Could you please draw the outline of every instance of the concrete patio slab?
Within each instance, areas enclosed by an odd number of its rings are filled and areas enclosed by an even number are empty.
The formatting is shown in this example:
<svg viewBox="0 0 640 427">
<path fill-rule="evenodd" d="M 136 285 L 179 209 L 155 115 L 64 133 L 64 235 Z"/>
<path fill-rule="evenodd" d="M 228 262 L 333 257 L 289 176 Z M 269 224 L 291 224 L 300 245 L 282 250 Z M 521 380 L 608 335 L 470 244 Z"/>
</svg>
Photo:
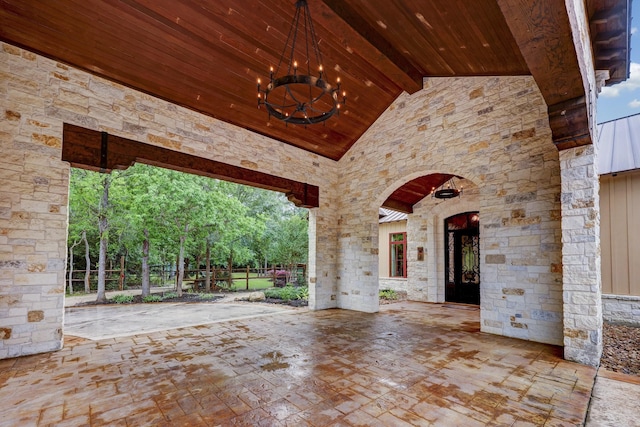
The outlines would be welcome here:
<svg viewBox="0 0 640 427">
<path fill-rule="evenodd" d="M 639 410 L 640 400 L 640 377 L 613 372 L 600 368 L 598 374 L 592 394 L 587 420 L 585 424 L 586 427 L 601 427 L 605 426 L 618 427 L 640 427 L 640 414 Z"/>
<path fill-rule="evenodd" d="M 200 325 L 204 325 L 222 321 L 235 320 L 275 314 L 292 313 L 296 311 L 282 306 L 271 306 L 255 304 L 230 304 L 213 302 L 192 304 L 187 303 L 163 304 L 101 305 L 82 307 L 66 307 L 65 313 L 64 333 L 93 340 L 121 337 Z"/>
<path fill-rule="evenodd" d="M 563 360 L 560 347 L 480 333 L 478 311 L 434 304 L 404 302 L 383 306 L 377 314 L 341 310 L 299 311 L 291 315 L 272 315 L 94 341 L 67 336 L 62 351 L 0 361 L 0 425 L 65 426 L 225 426 L 229 425 L 262 426 L 485 426 L 572 426 L 583 425 L 597 369 Z"/>
</svg>

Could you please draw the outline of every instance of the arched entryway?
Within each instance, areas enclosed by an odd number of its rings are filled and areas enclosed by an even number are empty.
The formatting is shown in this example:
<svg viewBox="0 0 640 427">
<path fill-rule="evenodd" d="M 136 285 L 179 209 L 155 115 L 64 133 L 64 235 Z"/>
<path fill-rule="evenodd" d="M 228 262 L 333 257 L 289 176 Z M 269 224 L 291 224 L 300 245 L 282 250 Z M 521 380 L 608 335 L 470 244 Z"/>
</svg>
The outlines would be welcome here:
<svg viewBox="0 0 640 427">
<path fill-rule="evenodd" d="M 466 212 L 446 218 L 444 222 L 445 231 L 444 235 L 445 261 L 445 301 L 472 304 L 480 304 L 480 257 L 479 212 Z"/>
</svg>

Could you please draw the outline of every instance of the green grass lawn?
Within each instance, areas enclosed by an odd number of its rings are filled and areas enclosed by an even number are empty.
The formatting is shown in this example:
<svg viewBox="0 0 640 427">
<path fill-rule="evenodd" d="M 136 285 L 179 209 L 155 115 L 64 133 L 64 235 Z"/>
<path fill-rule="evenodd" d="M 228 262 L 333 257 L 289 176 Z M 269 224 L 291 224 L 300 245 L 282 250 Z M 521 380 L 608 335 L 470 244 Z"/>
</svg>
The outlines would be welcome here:
<svg viewBox="0 0 640 427">
<path fill-rule="evenodd" d="M 260 290 L 269 288 L 273 287 L 273 282 L 271 279 L 262 277 L 260 278 L 249 278 L 249 290 Z M 241 290 L 246 290 L 246 284 L 245 275 L 240 278 L 235 278 L 231 289 L 238 291 Z M 235 272 L 233 276 L 236 276 Z"/>
<path fill-rule="evenodd" d="M 267 277 L 261 277 L 254 273 L 249 273 L 249 290 L 262 290 L 267 289 L 273 287 L 273 282 L 271 278 Z M 233 282 L 231 290 L 236 291 L 240 291 L 247 290 L 246 273 L 244 272 L 234 272 L 232 276 L 233 276 Z"/>
</svg>

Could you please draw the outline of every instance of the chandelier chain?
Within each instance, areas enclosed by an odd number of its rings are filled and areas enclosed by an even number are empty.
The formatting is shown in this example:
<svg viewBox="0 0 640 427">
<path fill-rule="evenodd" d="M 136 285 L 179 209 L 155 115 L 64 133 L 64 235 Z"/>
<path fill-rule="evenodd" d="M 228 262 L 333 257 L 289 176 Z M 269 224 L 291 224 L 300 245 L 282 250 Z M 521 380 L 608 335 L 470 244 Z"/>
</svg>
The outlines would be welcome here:
<svg viewBox="0 0 640 427">
<path fill-rule="evenodd" d="M 338 95 L 342 87 L 338 76 L 335 87 L 327 81 L 318 40 L 308 6 L 307 0 L 296 0 L 296 8 L 282 53 L 275 71 L 270 66 L 269 84 L 262 88 L 260 77 L 257 81 L 258 101 L 258 108 L 265 106 L 269 115 L 288 123 L 305 125 L 323 122 L 339 112 L 340 107 L 346 104 L 346 93 L 342 92 L 341 100 Z M 278 76 L 280 69 L 284 67 L 288 56 L 287 75 Z M 295 57 L 296 53 L 302 53 L 306 55 L 303 67 L 303 58 L 298 62 Z M 317 66 L 317 77 L 312 69 L 314 58 Z M 300 45 L 297 52 L 296 48 L 297 43 L 305 43 Z M 282 101 L 274 102 L 275 98 Z"/>
</svg>

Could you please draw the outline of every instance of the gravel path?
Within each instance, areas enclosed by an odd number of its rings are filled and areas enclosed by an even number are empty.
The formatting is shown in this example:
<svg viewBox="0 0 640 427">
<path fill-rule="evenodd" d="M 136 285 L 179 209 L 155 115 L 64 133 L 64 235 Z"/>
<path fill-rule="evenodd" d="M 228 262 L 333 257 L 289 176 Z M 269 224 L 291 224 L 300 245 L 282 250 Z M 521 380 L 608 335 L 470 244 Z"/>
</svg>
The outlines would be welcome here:
<svg viewBox="0 0 640 427">
<path fill-rule="evenodd" d="M 603 354 L 601 360 L 601 366 L 608 370 L 630 375 L 640 376 L 640 327 L 627 326 L 605 323 L 603 326 Z"/>
</svg>

